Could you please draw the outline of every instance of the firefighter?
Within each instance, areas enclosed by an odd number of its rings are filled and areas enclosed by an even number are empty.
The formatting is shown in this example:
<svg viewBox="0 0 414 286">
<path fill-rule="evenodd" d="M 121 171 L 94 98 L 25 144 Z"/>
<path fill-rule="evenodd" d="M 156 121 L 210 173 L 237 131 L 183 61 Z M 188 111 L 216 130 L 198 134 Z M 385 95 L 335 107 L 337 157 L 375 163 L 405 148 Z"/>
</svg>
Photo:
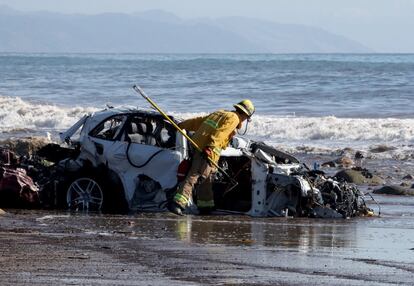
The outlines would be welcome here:
<svg viewBox="0 0 414 286">
<path fill-rule="evenodd" d="M 236 133 L 236 129 L 240 129 L 244 120 L 249 120 L 255 111 L 254 106 L 251 101 L 246 99 L 234 105 L 235 111 L 230 111 L 220 110 L 203 117 L 198 117 L 186 120 L 180 123 L 179 127 L 188 131 L 195 131 L 192 138 L 203 152 L 195 152 L 192 159 L 191 167 L 185 179 L 180 184 L 172 202 L 169 203 L 168 208 L 173 214 L 182 215 L 183 211 L 192 197 L 192 193 L 195 185 L 198 184 L 197 191 L 197 207 L 201 213 L 209 213 L 214 207 L 214 199 L 212 189 L 212 183 L 213 175 L 216 170 L 209 160 L 217 163 L 220 157 L 221 150 L 226 148 L 229 142 Z"/>
</svg>

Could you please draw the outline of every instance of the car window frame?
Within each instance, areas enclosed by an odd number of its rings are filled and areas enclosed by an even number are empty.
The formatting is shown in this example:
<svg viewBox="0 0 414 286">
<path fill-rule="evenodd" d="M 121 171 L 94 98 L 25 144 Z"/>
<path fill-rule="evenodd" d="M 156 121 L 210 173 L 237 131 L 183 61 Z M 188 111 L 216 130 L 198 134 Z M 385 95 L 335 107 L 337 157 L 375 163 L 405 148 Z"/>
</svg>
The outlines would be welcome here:
<svg viewBox="0 0 414 286">
<path fill-rule="evenodd" d="M 142 145 L 151 146 L 167 150 L 174 150 L 177 148 L 177 144 L 176 139 L 179 133 L 173 125 L 161 115 L 156 114 L 140 113 L 130 113 L 132 114 L 128 114 L 128 118 L 124 124 L 123 129 L 123 137 L 125 142 L 129 142 L 126 139 L 128 135 L 127 133 L 126 126 L 131 123 L 133 117 L 142 117 L 150 119 L 148 120 L 153 120 L 157 122 L 163 121 L 165 123 L 170 125 L 171 129 L 175 132 L 174 145 L 174 146 L 169 148 L 163 147 L 157 145 L 153 145 L 135 142 L 131 142 L 131 144 L 138 144 Z M 170 118 L 176 123 L 177 125 L 177 123 L 171 115 Z M 155 135 L 154 133 L 157 128 L 154 128 L 153 135 Z"/>
<path fill-rule="evenodd" d="M 127 134 L 126 133 L 126 127 L 128 123 L 130 123 L 132 117 L 136 116 L 145 117 L 156 120 L 161 120 L 170 125 L 175 133 L 175 140 L 173 149 L 177 148 L 177 142 L 176 142 L 179 131 L 167 120 L 163 116 L 159 114 L 153 114 L 142 112 L 136 112 L 132 113 L 120 113 L 109 116 L 99 122 L 87 135 L 91 137 L 97 139 L 115 142 L 116 141 L 129 142 L 126 139 Z M 118 134 L 112 139 L 103 138 L 97 137 L 93 134 L 100 125 L 109 120 L 118 116 L 125 116 L 125 119 Z M 176 124 L 178 123 L 172 115 L 168 117 Z M 168 150 L 172 148 L 166 148 L 157 146 L 153 146 Z M 150 145 L 138 143 L 132 143 L 134 144 L 138 144 L 150 146 L 154 145 Z M 125 138 L 122 140 L 120 139 Z"/>
<path fill-rule="evenodd" d="M 88 134 L 89 136 L 93 138 L 102 140 L 115 142 L 116 141 L 120 141 L 120 139 L 124 133 L 125 126 L 128 121 L 128 114 L 122 113 L 118 114 L 114 114 L 104 119 L 97 124 Z M 113 119 L 115 117 L 120 117 L 118 116 L 123 116 L 124 118 L 120 129 L 115 137 L 111 139 L 98 137 L 95 135 L 94 134 L 96 130 L 97 129 L 104 123 L 109 120 Z"/>
</svg>

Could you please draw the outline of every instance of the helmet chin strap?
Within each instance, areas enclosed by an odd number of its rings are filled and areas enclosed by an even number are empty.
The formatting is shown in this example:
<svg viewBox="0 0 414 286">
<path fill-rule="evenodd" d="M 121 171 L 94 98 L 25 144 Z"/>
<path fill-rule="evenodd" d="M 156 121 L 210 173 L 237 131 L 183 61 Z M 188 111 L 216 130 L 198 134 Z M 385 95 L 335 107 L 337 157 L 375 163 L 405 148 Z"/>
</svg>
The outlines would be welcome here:
<svg viewBox="0 0 414 286">
<path fill-rule="evenodd" d="M 239 133 L 239 129 L 237 129 L 237 134 L 243 136 L 247 133 L 248 127 L 248 125 L 251 120 L 251 118 L 249 118 L 246 120 L 246 124 L 244 132 L 242 133 L 243 134 Z"/>
</svg>

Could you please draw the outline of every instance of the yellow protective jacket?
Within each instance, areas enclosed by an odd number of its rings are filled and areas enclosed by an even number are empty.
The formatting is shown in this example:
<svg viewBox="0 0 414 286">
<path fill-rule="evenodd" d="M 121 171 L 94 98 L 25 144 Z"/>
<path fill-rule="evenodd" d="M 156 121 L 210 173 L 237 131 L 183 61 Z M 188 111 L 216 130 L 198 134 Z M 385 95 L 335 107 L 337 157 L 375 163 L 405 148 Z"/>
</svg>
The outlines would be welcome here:
<svg viewBox="0 0 414 286">
<path fill-rule="evenodd" d="M 239 116 L 235 112 L 231 111 L 221 110 L 214 112 L 207 116 L 198 117 L 186 120 L 179 124 L 180 127 L 188 131 L 196 131 L 192 138 L 195 142 L 202 150 L 209 146 L 213 150 L 210 159 L 216 163 L 218 162 L 220 156 L 221 150 L 226 148 L 229 142 L 235 133 L 235 129 L 239 126 L 240 122 Z"/>
</svg>

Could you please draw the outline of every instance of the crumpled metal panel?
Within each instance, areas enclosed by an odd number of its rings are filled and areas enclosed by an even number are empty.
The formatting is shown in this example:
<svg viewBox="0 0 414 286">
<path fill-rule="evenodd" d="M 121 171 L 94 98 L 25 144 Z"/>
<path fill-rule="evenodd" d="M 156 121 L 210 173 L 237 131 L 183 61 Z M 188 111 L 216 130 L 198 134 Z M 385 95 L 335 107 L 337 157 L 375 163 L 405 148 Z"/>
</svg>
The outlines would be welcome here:
<svg viewBox="0 0 414 286">
<path fill-rule="evenodd" d="M 134 194 L 137 183 L 138 175 L 144 175 L 159 183 L 162 189 L 166 189 L 173 188 L 177 183 L 177 172 L 179 164 L 183 158 L 181 152 L 166 149 L 162 149 L 154 146 L 139 144 L 131 144 L 128 156 L 129 155 L 134 164 L 139 165 L 143 164 L 154 154 L 160 150 L 163 150 L 153 157 L 145 166 L 138 168 L 131 166 L 126 157 L 126 151 L 128 144 L 120 144 L 109 150 L 106 158 L 108 159 L 107 166 L 118 174 L 123 182 L 126 198 L 129 202 Z"/>
<path fill-rule="evenodd" d="M 268 171 L 268 165 L 256 159 L 252 158 L 251 170 L 252 174 L 252 205 L 251 209 L 248 214 L 254 217 L 267 216 L 267 212 L 268 210 L 266 204 L 266 192 L 267 180 L 266 182 Z"/>
</svg>

